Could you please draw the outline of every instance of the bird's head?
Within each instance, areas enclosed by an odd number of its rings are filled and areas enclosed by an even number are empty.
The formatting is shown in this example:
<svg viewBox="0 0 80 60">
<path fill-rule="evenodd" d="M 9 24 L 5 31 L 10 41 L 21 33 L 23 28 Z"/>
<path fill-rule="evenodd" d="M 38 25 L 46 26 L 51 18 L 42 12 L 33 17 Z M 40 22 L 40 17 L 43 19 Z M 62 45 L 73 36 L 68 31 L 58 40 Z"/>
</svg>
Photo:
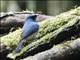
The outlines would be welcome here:
<svg viewBox="0 0 80 60">
<path fill-rule="evenodd" d="M 31 14 L 29 15 L 28 15 L 26 20 L 30 19 L 31 20 L 36 21 L 36 19 L 38 15 L 39 14 Z"/>
</svg>

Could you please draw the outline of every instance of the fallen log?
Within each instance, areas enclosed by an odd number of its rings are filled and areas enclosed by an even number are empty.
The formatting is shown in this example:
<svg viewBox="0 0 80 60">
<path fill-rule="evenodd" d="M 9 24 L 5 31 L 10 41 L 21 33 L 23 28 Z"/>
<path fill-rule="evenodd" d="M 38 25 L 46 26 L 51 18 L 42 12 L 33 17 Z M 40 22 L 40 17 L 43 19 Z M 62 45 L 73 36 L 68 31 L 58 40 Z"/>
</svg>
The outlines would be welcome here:
<svg viewBox="0 0 80 60">
<path fill-rule="evenodd" d="M 72 39 L 72 41 L 68 41 L 57 45 L 56 46 L 52 46 L 54 47 L 50 49 L 40 53 L 36 54 L 33 56 L 28 57 L 24 59 L 21 60 L 80 60 L 80 38 L 77 38 L 77 39 L 73 41 Z"/>
<path fill-rule="evenodd" d="M 72 36 L 77 35 L 80 33 L 80 19 L 77 19 L 76 18 L 71 21 L 55 31 L 53 33 L 52 32 L 49 34 L 50 36 L 47 38 L 44 39 L 44 37 L 42 37 L 41 39 L 38 39 L 37 41 L 31 43 L 22 49 L 22 51 L 20 53 L 13 53 L 12 56 L 9 55 L 8 56 L 10 56 L 10 58 L 19 58 L 20 59 L 20 58 L 24 58 L 24 57 L 31 56 L 31 55 L 37 54 L 37 53 L 47 50 L 53 47 L 52 46 L 58 44 L 64 41 L 70 39 Z M 64 34 L 66 34 L 64 35 Z M 46 35 L 47 36 L 47 35 Z M 66 36 L 65 36 L 66 35 Z M 46 40 L 47 39 L 47 40 Z"/>
</svg>

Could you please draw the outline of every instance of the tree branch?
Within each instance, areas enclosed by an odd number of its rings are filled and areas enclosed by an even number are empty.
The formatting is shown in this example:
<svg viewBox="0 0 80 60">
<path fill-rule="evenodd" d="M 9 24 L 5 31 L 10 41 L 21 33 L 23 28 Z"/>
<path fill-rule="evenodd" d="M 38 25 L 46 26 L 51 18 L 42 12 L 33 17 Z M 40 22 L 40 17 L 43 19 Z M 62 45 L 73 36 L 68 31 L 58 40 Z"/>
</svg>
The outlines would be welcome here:
<svg viewBox="0 0 80 60">
<path fill-rule="evenodd" d="M 74 58 L 76 57 L 77 59 L 78 60 L 80 60 L 78 58 L 80 58 L 80 38 L 77 39 L 73 41 L 69 41 L 62 44 L 57 45 L 50 49 L 51 50 L 47 50 L 43 52 L 42 52 L 30 57 L 23 59 L 24 60 L 69 60 L 71 57 L 72 56 L 74 55 L 73 59 L 72 60 L 74 59 L 75 60 Z M 78 56 L 76 56 L 76 55 L 77 55 Z"/>
</svg>

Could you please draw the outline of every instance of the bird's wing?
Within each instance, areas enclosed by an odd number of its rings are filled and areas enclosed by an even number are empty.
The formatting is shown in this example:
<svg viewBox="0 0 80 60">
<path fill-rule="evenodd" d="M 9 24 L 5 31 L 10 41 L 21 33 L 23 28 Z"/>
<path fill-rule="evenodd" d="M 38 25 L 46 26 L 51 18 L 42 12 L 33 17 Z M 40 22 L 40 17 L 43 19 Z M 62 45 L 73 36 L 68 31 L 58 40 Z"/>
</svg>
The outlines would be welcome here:
<svg viewBox="0 0 80 60">
<path fill-rule="evenodd" d="M 39 27 L 39 25 L 37 24 L 30 24 L 32 25 L 28 25 L 24 26 L 22 33 L 22 39 L 24 39 L 38 31 Z"/>
</svg>

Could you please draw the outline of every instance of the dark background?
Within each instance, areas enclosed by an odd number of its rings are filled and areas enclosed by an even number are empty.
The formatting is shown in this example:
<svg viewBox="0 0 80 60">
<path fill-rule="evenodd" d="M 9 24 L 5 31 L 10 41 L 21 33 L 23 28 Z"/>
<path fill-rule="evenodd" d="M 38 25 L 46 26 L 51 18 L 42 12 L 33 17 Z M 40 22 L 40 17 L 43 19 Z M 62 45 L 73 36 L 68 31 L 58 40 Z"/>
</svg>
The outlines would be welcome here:
<svg viewBox="0 0 80 60">
<path fill-rule="evenodd" d="M 57 15 L 61 13 L 69 10 L 76 7 L 80 6 L 80 1 L 78 0 L 21 0 L 23 1 L 19 0 L 1 0 L 0 3 L 0 9 L 1 7 L 0 12 L 4 12 L 15 11 L 13 12 L 18 11 L 23 11 L 28 10 L 32 11 L 41 12 L 45 14 L 51 15 L 55 16 L 53 15 Z"/>
</svg>

